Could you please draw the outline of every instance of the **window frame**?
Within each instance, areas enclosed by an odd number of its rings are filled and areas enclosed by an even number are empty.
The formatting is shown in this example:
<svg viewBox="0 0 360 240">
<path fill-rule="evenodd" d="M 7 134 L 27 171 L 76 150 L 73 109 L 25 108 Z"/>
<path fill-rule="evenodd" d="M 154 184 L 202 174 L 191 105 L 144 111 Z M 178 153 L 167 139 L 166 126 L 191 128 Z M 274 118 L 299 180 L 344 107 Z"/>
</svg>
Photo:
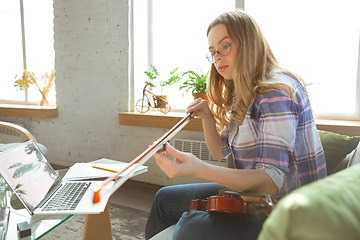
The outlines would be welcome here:
<svg viewBox="0 0 360 240">
<path fill-rule="evenodd" d="M 20 8 L 20 26 L 21 30 L 22 46 L 23 67 L 24 70 L 27 69 L 27 63 L 26 44 L 25 25 L 24 5 L 23 0 L 19 0 Z M 23 90 L 24 94 L 24 100 L 12 100 L 0 99 L 0 104 L 19 105 L 39 105 L 39 102 L 35 101 L 30 101 L 29 99 L 29 95 L 28 90 L 27 88 Z M 49 107 L 53 109 L 54 106 Z M 55 101 L 55 105 L 56 107 L 56 103 Z M 43 108 L 45 107 L 47 106 L 43 106 Z"/>
</svg>

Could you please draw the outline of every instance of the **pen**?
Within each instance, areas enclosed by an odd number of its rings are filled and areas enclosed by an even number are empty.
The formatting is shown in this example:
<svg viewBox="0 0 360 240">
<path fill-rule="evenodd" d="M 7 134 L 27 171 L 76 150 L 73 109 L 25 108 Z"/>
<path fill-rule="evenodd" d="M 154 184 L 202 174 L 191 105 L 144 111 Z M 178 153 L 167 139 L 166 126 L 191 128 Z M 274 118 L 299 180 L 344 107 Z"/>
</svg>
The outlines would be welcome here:
<svg viewBox="0 0 360 240">
<path fill-rule="evenodd" d="M 107 171 L 115 173 L 117 173 L 117 171 L 113 170 L 100 167 L 96 166 L 93 166 L 93 168 L 94 168 Z"/>
</svg>

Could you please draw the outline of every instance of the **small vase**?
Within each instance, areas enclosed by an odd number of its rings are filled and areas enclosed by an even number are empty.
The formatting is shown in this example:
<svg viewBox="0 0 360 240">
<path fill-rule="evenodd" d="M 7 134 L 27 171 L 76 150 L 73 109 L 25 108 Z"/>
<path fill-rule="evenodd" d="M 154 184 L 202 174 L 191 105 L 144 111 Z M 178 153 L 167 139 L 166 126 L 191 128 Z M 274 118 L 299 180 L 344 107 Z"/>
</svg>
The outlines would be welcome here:
<svg viewBox="0 0 360 240">
<path fill-rule="evenodd" d="M 40 103 L 40 106 L 50 106 L 50 104 L 44 95 L 42 95 L 42 99 Z"/>
<path fill-rule="evenodd" d="M 208 105 L 210 105 L 210 101 L 207 96 L 207 93 L 206 92 L 202 92 L 200 93 L 193 93 L 194 100 L 198 98 L 199 98 L 203 99 L 207 101 Z"/>
</svg>

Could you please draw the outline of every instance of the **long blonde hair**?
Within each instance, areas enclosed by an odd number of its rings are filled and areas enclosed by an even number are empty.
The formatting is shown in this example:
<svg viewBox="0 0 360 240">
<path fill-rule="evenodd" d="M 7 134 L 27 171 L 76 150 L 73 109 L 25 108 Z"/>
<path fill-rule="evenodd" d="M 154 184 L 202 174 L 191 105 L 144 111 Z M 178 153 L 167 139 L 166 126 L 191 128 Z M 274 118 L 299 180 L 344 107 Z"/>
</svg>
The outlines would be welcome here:
<svg viewBox="0 0 360 240">
<path fill-rule="evenodd" d="M 209 26 L 207 32 L 207 36 L 214 25 L 223 24 L 226 26 L 229 37 L 233 42 L 233 45 L 236 49 L 237 55 L 232 80 L 226 80 L 217 71 L 214 64 L 212 64 L 209 77 L 207 91 L 208 96 L 211 101 L 210 107 L 215 117 L 216 123 L 219 131 L 225 130 L 230 121 L 230 116 L 232 116 L 237 124 L 241 125 L 244 120 L 248 107 L 250 106 L 255 96 L 264 94 L 275 88 L 284 88 L 291 93 L 290 87 L 282 83 L 278 83 L 268 80 L 272 78 L 273 70 L 278 70 L 286 73 L 302 82 L 300 78 L 286 70 L 282 69 L 274 56 L 270 47 L 257 24 L 253 18 L 247 14 L 241 11 L 234 11 L 225 13 L 216 18 Z M 229 115 L 232 110 L 235 114 Z"/>
</svg>

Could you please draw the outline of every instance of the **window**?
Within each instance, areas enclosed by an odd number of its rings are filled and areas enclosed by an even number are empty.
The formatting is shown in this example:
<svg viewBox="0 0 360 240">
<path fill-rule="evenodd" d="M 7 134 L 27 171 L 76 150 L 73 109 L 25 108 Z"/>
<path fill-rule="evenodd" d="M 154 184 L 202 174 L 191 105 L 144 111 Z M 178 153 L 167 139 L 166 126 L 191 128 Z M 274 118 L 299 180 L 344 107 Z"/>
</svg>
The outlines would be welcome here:
<svg viewBox="0 0 360 240">
<path fill-rule="evenodd" d="M 154 65 L 160 73 L 160 77 L 155 80 L 157 85 L 162 81 L 167 80 L 169 76 L 169 72 L 177 67 L 184 72 L 192 70 L 198 73 L 206 73 L 210 68 L 210 63 L 207 61 L 206 56 L 208 46 L 206 32 L 208 25 L 220 14 L 227 11 L 235 10 L 235 0 L 203 0 L 199 1 L 187 0 L 178 1 L 158 0 L 148 1 L 147 5 L 142 1 L 133 1 L 134 14 L 133 18 L 134 30 L 134 84 L 136 87 L 134 90 L 134 102 L 142 98 L 142 89 L 145 85 L 144 81 L 148 79 L 144 72 L 149 70 L 150 64 Z M 169 96 L 169 100 L 172 110 L 181 109 L 185 109 L 192 100 L 191 92 L 179 91 L 180 82 L 169 88 L 164 88 L 163 93 Z M 161 87 L 157 86 L 151 90 L 157 94 L 161 93 Z"/>
<path fill-rule="evenodd" d="M 221 13 L 235 9 L 235 5 L 244 4 L 245 11 L 254 17 L 262 30 L 276 57 L 282 66 L 300 75 L 306 82 L 315 116 L 332 119 L 360 119 L 360 16 L 358 12 L 360 5 L 359 0 L 315 0 L 294 1 L 280 0 L 269 1 L 265 0 L 226 1 L 177 1 L 155 0 L 146 5 L 139 1 L 134 1 L 134 80 L 137 87 L 134 92 L 134 101 L 141 98 L 142 88 L 147 77 L 143 72 L 152 64 L 160 71 L 161 76 L 166 75 L 172 68 L 179 67 L 183 72 L 190 69 L 207 71 L 211 67 L 204 57 L 207 46 L 206 31 L 208 24 Z M 179 91 L 178 86 L 174 86 L 172 90 L 165 89 L 172 95 L 169 99 L 172 109 L 184 109 L 192 99 L 191 94 Z M 152 90 L 160 92 L 160 86 Z"/>
<path fill-rule="evenodd" d="M 300 75 L 309 84 L 308 89 L 310 98 L 315 115 L 332 118 L 359 119 L 360 111 L 359 87 L 360 79 L 359 47 L 360 41 L 359 37 L 360 33 L 360 2 L 356 0 L 333 1 L 325 0 L 308 0 L 298 1 L 276 0 L 271 1 L 263 0 L 245 0 L 245 11 L 252 15 L 258 23 L 278 60 L 284 67 Z"/>
<path fill-rule="evenodd" d="M 0 4 L 0 28 L 3 36 L 0 39 L 0 66 L 1 71 L 0 84 L 0 101 L 3 103 L 14 103 L 38 104 L 42 98 L 36 86 L 31 85 L 27 91 L 17 91 L 14 85 L 15 80 L 21 78 L 25 67 L 29 71 L 33 72 L 40 83 L 46 71 L 49 75 L 54 67 L 54 60 L 55 56 L 53 35 L 53 1 L 44 0 L 28 1 L 21 1 L 2 1 Z M 47 100 L 51 103 L 55 103 L 55 87 L 53 87 L 48 95 Z M 21 17 L 24 16 L 24 25 L 22 28 Z M 20 11 L 22 3 L 24 11 Z M 24 41 L 25 49 L 23 49 L 23 39 Z"/>
</svg>

